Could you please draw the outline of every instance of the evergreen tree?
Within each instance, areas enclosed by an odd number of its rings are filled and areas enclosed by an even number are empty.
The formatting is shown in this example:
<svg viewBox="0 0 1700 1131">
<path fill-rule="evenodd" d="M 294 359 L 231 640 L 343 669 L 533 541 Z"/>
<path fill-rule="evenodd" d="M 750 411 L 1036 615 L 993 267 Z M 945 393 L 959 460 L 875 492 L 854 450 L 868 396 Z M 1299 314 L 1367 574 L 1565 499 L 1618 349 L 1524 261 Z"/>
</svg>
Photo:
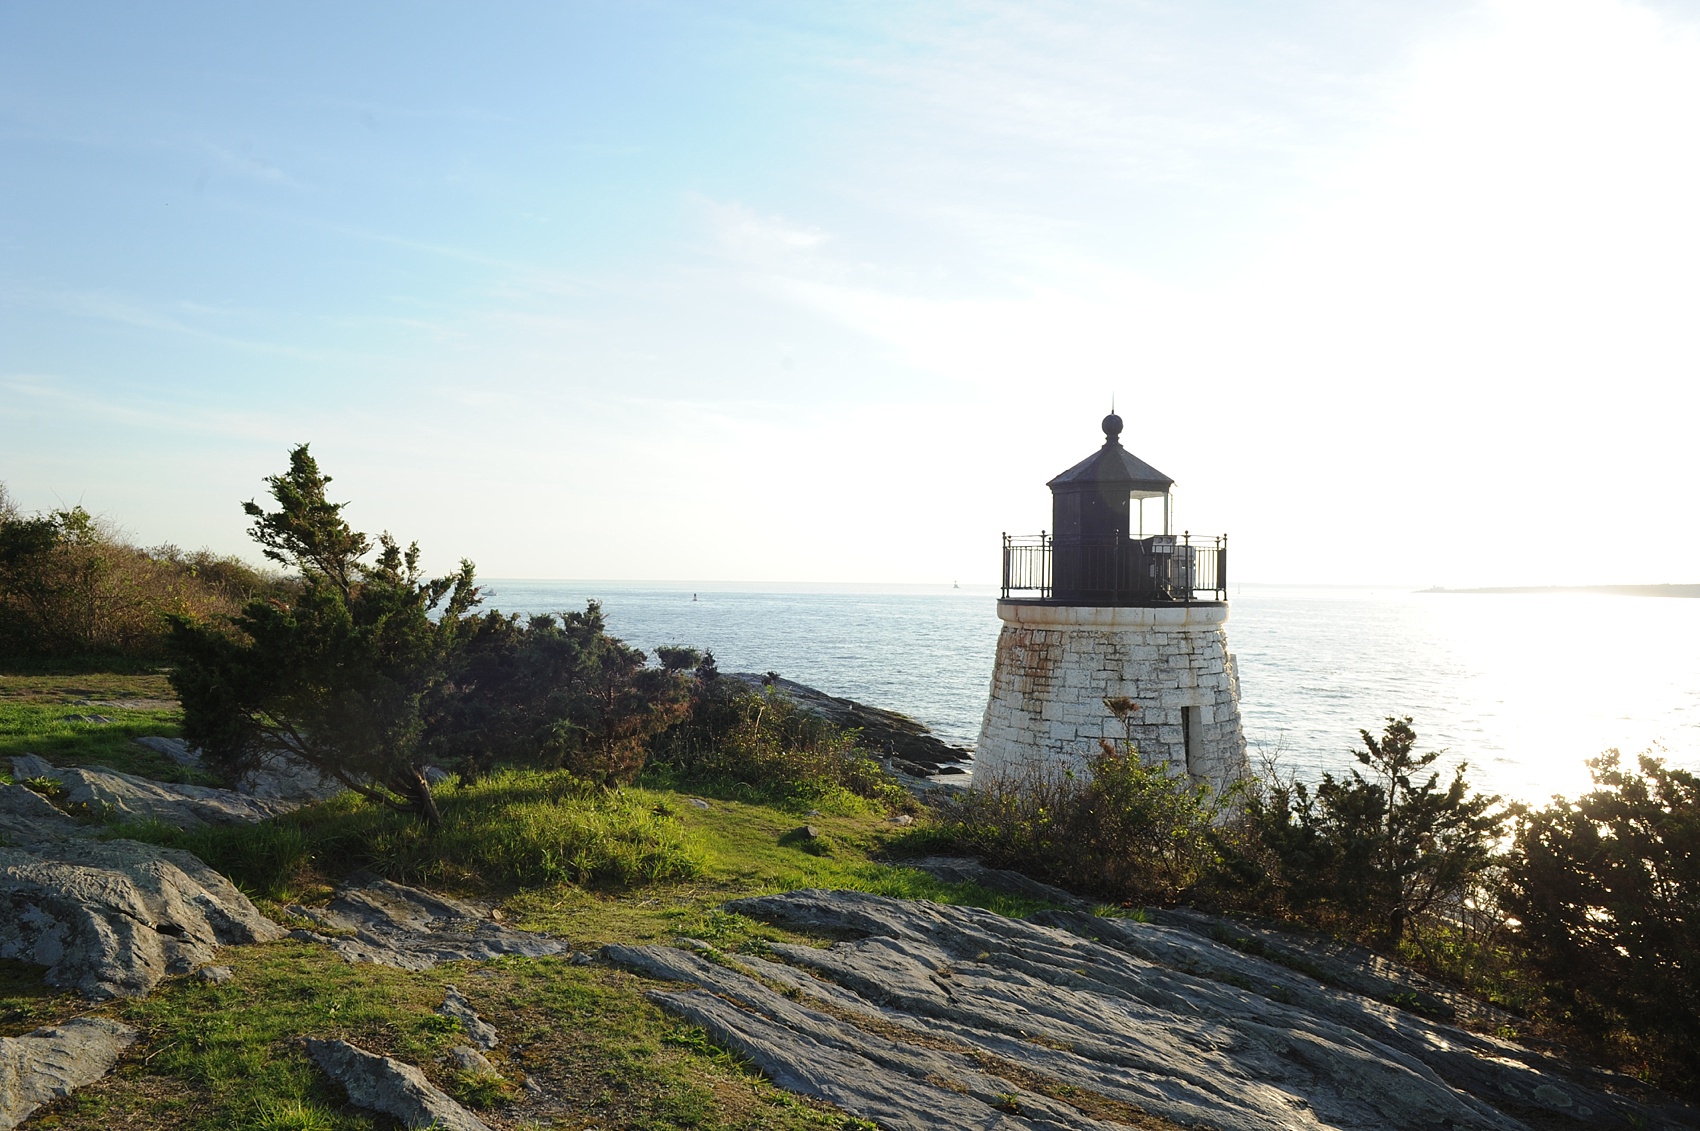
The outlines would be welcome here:
<svg viewBox="0 0 1700 1131">
<path fill-rule="evenodd" d="M 300 585 L 290 600 L 254 600 L 226 625 L 173 617 L 172 642 L 177 662 L 170 678 L 184 707 L 184 736 L 232 778 L 277 752 L 286 752 L 370 799 L 441 823 L 419 756 L 423 701 L 444 679 L 469 612 L 480 602 L 472 562 L 463 560 L 457 573 L 433 579 L 422 575 L 416 542 L 404 551 L 387 532 L 379 537 L 374 560 L 372 539 L 352 528 L 326 494 L 329 482 L 304 444 L 291 451 L 289 471 L 267 479 L 277 509 L 269 511 L 251 500 L 243 508 L 254 520 L 249 532 L 269 559 L 299 572 Z"/>
</svg>

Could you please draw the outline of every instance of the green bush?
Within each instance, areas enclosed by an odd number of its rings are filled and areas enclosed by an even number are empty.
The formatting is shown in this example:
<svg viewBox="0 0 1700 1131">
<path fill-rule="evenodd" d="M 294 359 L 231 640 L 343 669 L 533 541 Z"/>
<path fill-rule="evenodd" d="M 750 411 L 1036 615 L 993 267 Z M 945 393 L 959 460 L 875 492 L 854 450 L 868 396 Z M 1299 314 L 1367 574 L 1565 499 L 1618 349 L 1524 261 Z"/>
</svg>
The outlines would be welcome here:
<svg viewBox="0 0 1700 1131">
<path fill-rule="evenodd" d="M 532 617 L 526 622 L 494 612 L 469 622 L 449 661 L 446 677 L 425 699 L 422 749 L 439 762 L 477 774 L 501 765 L 565 768 L 582 777 L 613 783 L 629 782 L 645 765 L 650 739 L 685 715 L 689 702 L 687 677 L 681 672 L 701 659 L 692 649 L 662 648 L 662 667 L 646 667 L 646 654 L 606 634 L 600 604 L 591 600 L 584 612 Z"/>
<path fill-rule="evenodd" d="M 1560 1023 L 1614 1049 L 1617 1057 L 1665 1084 L 1692 1092 L 1700 1082 L 1700 778 L 1645 754 L 1639 758 L 1640 774 L 1622 768 L 1620 755 L 1614 750 L 1589 763 L 1595 789 L 1574 802 L 1560 797 L 1544 808 L 1517 807 L 1514 849 L 1508 859 L 1502 904 L 1515 921 L 1512 937 L 1523 958 L 1545 981 L 1545 990 Z"/>
<path fill-rule="evenodd" d="M 709 656 L 700 668 L 689 715 L 655 739 L 650 776 L 658 782 L 738 785 L 752 798 L 797 808 L 857 807 L 856 798 L 892 809 L 915 809 L 913 798 L 857 743 L 857 732 L 842 729 L 802 709 L 786 693 L 770 688 L 752 690 L 718 677 Z"/>
<path fill-rule="evenodd" d="M 1166 763 L 1145 764 L 1131 744 L 1120 748 L 1107 742 L 1080 772 L 1040 760 L 1003 775 L 978 774 L 973 790 L 945 810 L 942 825 L 930 838 L 936 844 L 981 855 L 988 863 L 1020 869 L 1073 889 L 1087 891 L 1112 900 L 1169 903 L 1186 897 L 1214 873 L 1221 859 L 1215 825 L 1224 813 L 1224 798 Z"/>
<path fill-rule="evenodd" d="M 186 616 L 172 617 L 173 686 L 184 708 L 184 739 L 201 748 L 209 765 L 233 778 L 280 750 L 374 801 L 437 823 L 440 819 L 419 758 L 422 699 L 442 682 L 470 610 L 480 602 L 472 563 L 463 559 L 457 573 L 434 579 L 422 575 L 417 543 L 403 550 L 387 532 L 379 537 L 375 561 L 364 561 L 374 543 L 342 518 L 343 505 L 326 499 L 330 477 L 323 475 L 305 444 L 290 451 L 290 469 L 267 480 L 278 509 L 269 513 L 250 500 L 243 508 L 254 520 L 249 531 L 269 560 L 296 568 L 301 580 L 291 600 L 251 600 L 238 616 L 217 624 Z"/>
<path fill-rule="evenodd" d="M 1437 772 L 1416 780 L 1441 754 L 1414 754 L 1416 736 L 1408 719 L 1389 718 L 1381 739 L 1361 730 L 1364 748 L 1354 754 L 1371 776 L 1353 770 L 1341 780 L 1325 773 L 1315 790 L 1293 779 L 1267 779 L 1249 791 L 1244 819 L 1237 828 L 1234 887 L 1247 888 L 1235 897 L 1261 910 L 1281 914 L 1388 949 L 1396 947 L 1421 917 L 1476 893 L 1495 862 L 1495 846 L 1507 819 L 1496 798 L 1471 792 L 1461 764 L 1443 790 Z"/>
<path fill-rule="evenodd" d="M 463 559 L 458 572 L 434 579 L 422 575 L 417 543 L 404 550 L 387 532 L 374 540 L 351 527 L 326 492 L 331 481 L 303 444 L 291 451 L 289 470 L 267 479 L 276 511 L 248 501 L 250 532 L 268 559 L 296 570 L 300 580 L 287 600 L 250 601 L 237 616 L 211 622 L 187 616 L 173 617 L 171 681 L 184 707 L 183 737 L 203 750 L 210 765 L 231 778 L 281 750 L 373 801 L 439 824 L 442 819 L 424 774 L 429 756 L 477 775 L 500 765 L 563 768 L 603 783 L 629 782 L 643 767 L 649 738 L 685 713 L 687 679 L 673 664 L 689 650 L 668 649 L 662 668 L 648 668 L 645 654 L 607 635 L 598 604 L 559 617 L 472 616 L 481 599 L 472 563 Z"/>
</svg>

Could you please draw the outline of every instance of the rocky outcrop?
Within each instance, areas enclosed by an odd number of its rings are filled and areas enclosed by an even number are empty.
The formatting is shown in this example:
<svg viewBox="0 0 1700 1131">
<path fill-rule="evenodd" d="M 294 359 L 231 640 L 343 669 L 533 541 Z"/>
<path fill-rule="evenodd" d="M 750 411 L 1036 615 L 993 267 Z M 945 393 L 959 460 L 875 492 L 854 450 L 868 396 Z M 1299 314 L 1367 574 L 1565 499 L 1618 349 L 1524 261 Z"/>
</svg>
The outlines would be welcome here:
<svg viewBox="0 0 1700 1131">
<path fill-rule="evenodd" d="M 21 782 L 33 780 L 53 780 L 57 769 L 50 763 L 34 754 L 24 754 L 11 758 L 11 769 L 14 782 Z"/>
<path fill-rule="evenodd" d="M 105 1018 L 81 1017 L 56 1026 L 41 1028 L 20 1037 L 0 1039 L 0 1131 L 11 1131 L 41 1106 L 70 1094 L 73 1090 L 100 1079 L 112 1070 L 121 1054 L 138 1038 L 137 1029 Z"/>
<path fill-rule="evenodd" d="M 128 821 L 153 819 L 182 829 L 251 823 L 281 815 L 299 807 L 299 802 L 262 799 L 229 790 L 195 785 L 163 783 L 111 770 L 84 768 L 56 769 L 51 776 L 66 789 L 65 804 L 106 819 Z"/>
<path fill-rule="evenodd" d="M 342 889 L 326 908 L 292 906 L 287 910 L 326 929 L 324 933 L 303 928 L 290 932 L 292 937 L 329 946 L 350 963 L 368 962 L 411 970 L 426 970 L 446 961 L 490 959 L 504 955 L 543 956 L 562 952 L 567 944 L 543 935 L 511 929 L 496 923 L 487 909 L 381 879 L 366 878 Z"/>
<path fill-rule="evenodd" d="M 1140 913 L 1152 922 L 1257 955 L 1280 965 L 1306 974 L 1334 988 L 1348 990 L 1379 1001 L 1414 1010 L 1427 1017 L 1491 1028 L 1517 1024 L 1515 1016 L 1448 988 L 1360 946 L 1317 934 L 1304 934 L 1216 916 L 1186 908 L 1146 908 Z M 1057 910 L 1045 910 L 1028 916 L 1028 921 L 1074 929 L 1079 923 L 1103 920 L 1072 918 L 1063 912 L 1091 912 L 1094 903 L 1015 871 L 989 867 L 972 858 L 924 857 L 902 862 L 948 882 L 973 883 L 991 891 L 1055 905 Z M 1191 959 L 1171 948 L 1163 955 L 1148 955 L 1158 962 L 1171 958 L 1184 964 Z M 1144 946 L 1157 945 L 1149 933 Z"/>
<path fill-rule="evenodd" d="M 307 1040 L 308 1055 L 330 1077 L 343 1085 L 353 1105 L 392 1116 L 409 1128 L 433 1128 L 442 1131 L 490 1131 L 490 1127 L 428 1081 L 420 1069 L 391 1058 L 365 1051 L 344 1040 Z"/>
<path fill-rule="evenodd" d="M 1449 1128 L 1455 1131 L 1511 1131 L 1528 1128 L 1700 1127 L 1700 1116 L 1688 1109 L 1655 1110 L 1573 1081 L 1548 1059 L 1515 1044 L 1447 1025 L 1338 987 L 1178 927 L 1058 910 L 1048 926 L 978 910 L 846 892 L 807 891 L 735 901 L 727 909 L 764 921 L 847 940 L 825 948 L 776 944 L 767 958 L 701 954 L 670 947 L 608 947 L 603 953 L 619 965 L 692 988 L 655 990 L 651 995 L 665 1010 L 703 1026 L 716 1041 L 747 1057 L 782 1086 L 827 1100 L 887 1128 L 1030 1127 L 1096 1128 L 1144 1120 L 1144 1126 L 1198 1125 L 1227 1130 Z"/>
<path fill-rule="evenodd" d="M 991 891 L 1040 902 L 1047 902 L 1072 910 L 1091 910 L 1092 903 L 1064 890 L 1012 870 L 992 868 L 972 858 L 933 856 L 903 860 L 902 864 L 928 873 L 948 883 L 972 883 Z"/>
<path fill-rule="evenodd" d="M 444 1059 L 458 1071 L 476 1076 L 481 1076 L 501 1080 L 502 1076 L 495 1066 L 483 1052 L 470 1046 L 453 1046 L 447 1052 Z"/>
<path fill-rule="evenodd" d="M 168 783 L 98 767 L 57 767 L 32 754 L 12 758 L 14 780 L 50 780 L 65 790 L 64 803 L 93 817 L 125 821 L 154 819 L 180 828 L 251 823 L 278 816 L 335 792 L 291 778 L 286 789 L 277 775 L 244 778 L 244 788 L 233 790 L 188 784 Z M 156 750 L 163 744 L 183 745 L 177 739 L 137 740 Z M 257 783 L 265 788 L 252 788 Z"/>
<path fill-rule="evenodd" d="M 190 747 L 181 739 L 158 736 L 143 736 L 135 739 L 136 744 L 164 755 L 179 764 L 187 767 L 196 768 L 201 767 L 201 757 L 199 751 Z"/>
<path fill-rule="evenodd" d="M 436 1012 L 458 1022 L 471 1041 L 481 1049 L 488 1050 L 494 1048 L 499 1042 L 499 1033 L 493 1025 L 479 1017 L 468 999 L 453 986 L 447 986 L 445 1000 Z"/>
<path fill-rule="evenodd" d="M 32 791 L 16 786 L 0 786 L 0 956 L 45 966 L 47 984 L 75 989 L 94 999 L 145 994 L 167 975 L 188 972 L 212 960 L 219 946 L 268 940 L 282 935 L 230 882 L 189 853 L 125 840 L 99 840 L 91 827 L 79 825 Z"/>
<path fill-rule="evenodd" d="M 282 752 L 276 752 L 257 768 L 246 773 L 237 781 L 235 792 L 258 799 L 293 802 L 298 805 L 335 796 L 346 789 L 342 784 L 319 774 L 317 770 Z M 187 767 L 200 768 L 203 764 L 200 751 L 187 745 L 182 739 L 148 736 L 134 741 Z"/>
<path fill-rule="evenodd" d="M 927 776 L 971 759 L 971 750 L 945 743 L 920 722 L 899 713 L 866 705 L 853 700 L 832 696 L 794 681 L 749 673 L 729 673 L 722 677 L 737 681 L 757 690 L 770 686 L 789 695 L 802 709 L 825 719 L 840 727 L 860 729 L 862 744 L 875 754 L 890 756 L 894 769 L 912 776 Z"/>
</svg>

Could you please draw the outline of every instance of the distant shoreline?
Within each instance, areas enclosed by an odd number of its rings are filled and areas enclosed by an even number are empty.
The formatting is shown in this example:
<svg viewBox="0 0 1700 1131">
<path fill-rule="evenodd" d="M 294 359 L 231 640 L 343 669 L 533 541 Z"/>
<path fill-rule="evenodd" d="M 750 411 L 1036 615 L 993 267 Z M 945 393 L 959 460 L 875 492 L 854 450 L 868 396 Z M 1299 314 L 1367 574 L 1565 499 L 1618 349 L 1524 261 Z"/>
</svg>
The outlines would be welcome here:
<svg viewBox="0 0 1700 1131">
<path fill-rule="evenodd" d="M 1700 598 L 1700 584 L 1652 584 L 1648 585 L 1540 586 L 1464 588 L 1431 587 L 1417 592 L 1432 594 L 1594 594 L 1651 597 Z"/>
</svg>

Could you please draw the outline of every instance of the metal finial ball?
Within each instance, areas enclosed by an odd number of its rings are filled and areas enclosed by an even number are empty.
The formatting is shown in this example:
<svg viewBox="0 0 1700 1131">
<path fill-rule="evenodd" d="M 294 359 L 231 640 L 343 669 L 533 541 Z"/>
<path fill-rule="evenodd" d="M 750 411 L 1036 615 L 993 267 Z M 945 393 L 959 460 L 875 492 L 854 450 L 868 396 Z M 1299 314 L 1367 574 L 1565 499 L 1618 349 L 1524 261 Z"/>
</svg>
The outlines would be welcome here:
<svg viewBox="0 0 1700 1131">
<path fill-rule="evenodd" d="M 1109 441 L 1117 441 L 1123 429 L 1123 422 L 1120 416 L 1112 412 L 1103 419 L 1102 429 Z"/>
</svg>

